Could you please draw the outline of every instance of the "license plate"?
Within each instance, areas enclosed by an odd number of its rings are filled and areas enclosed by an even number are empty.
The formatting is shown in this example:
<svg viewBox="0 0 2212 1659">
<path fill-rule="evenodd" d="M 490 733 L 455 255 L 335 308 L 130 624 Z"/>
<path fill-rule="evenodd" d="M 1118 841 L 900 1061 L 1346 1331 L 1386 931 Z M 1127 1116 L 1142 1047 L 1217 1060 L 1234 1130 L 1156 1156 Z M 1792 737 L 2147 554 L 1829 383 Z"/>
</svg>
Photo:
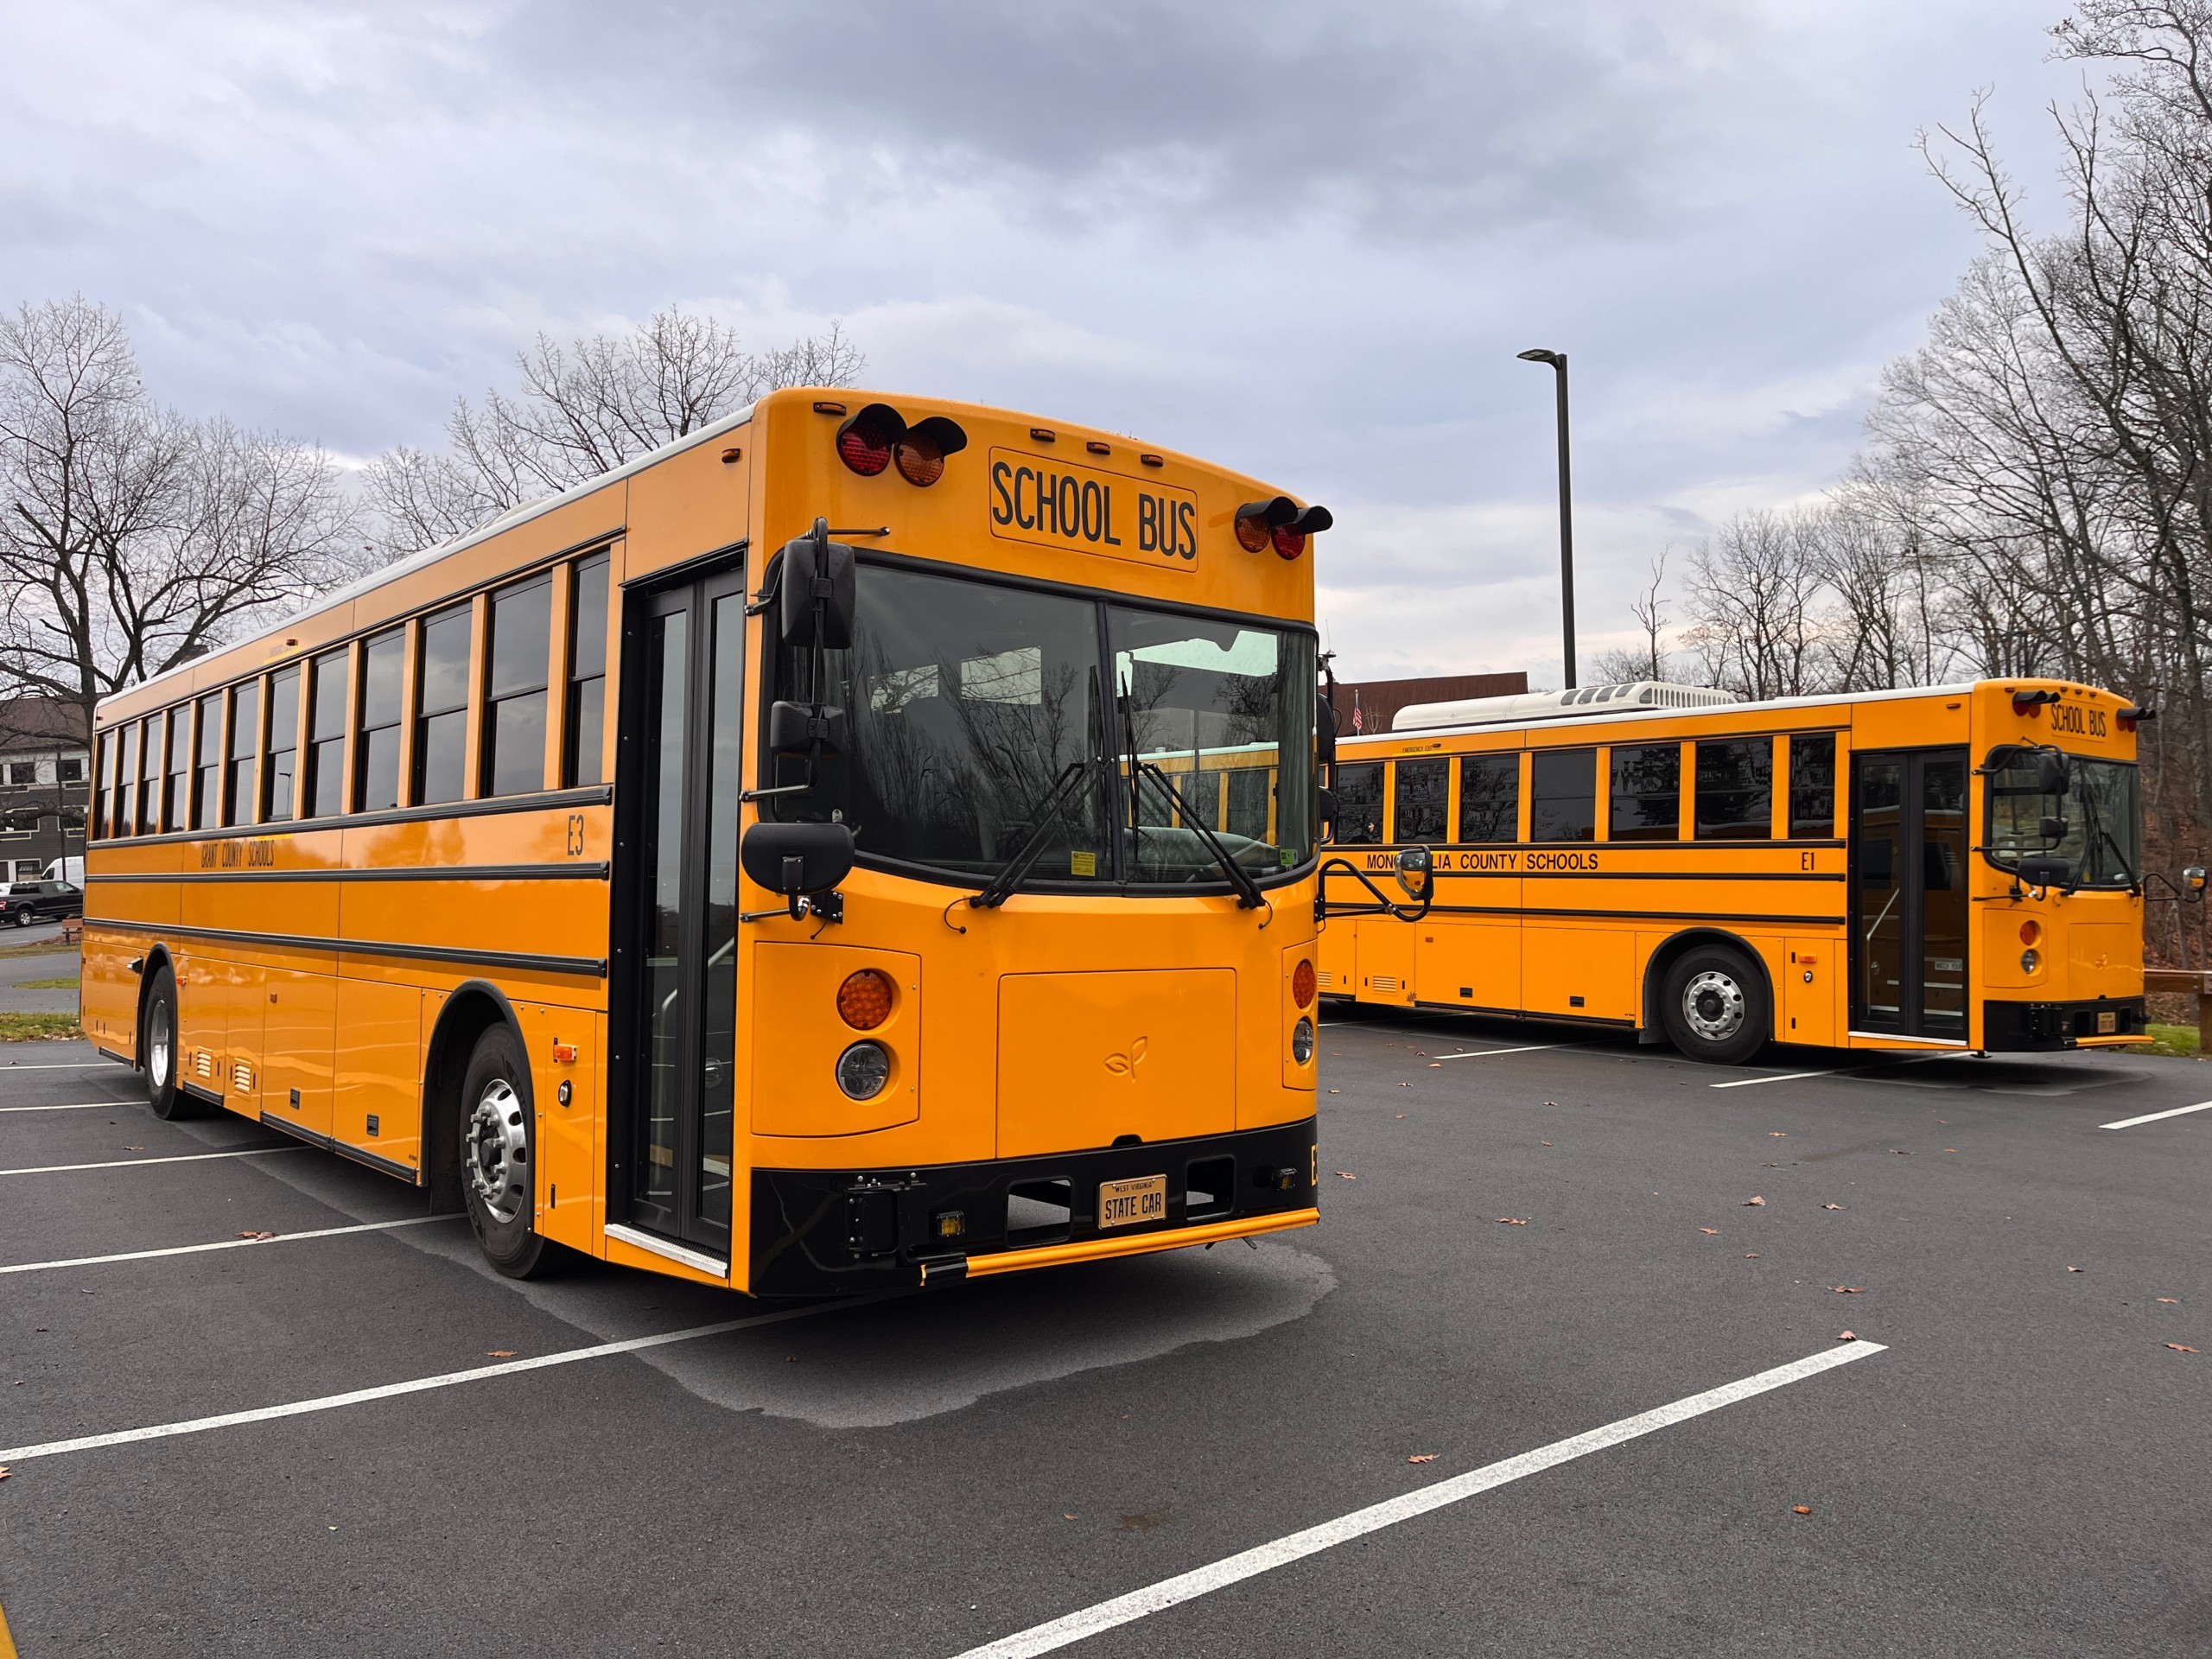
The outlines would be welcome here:
<svg viewBox="0 0 2212 1659">
<path fill-rule="evenodd" d="M 1099 1230 L 1163 1220 L 1166 1212 L 1166 1175 L 1158 1175 L 1102 1182 L 1099 1190 L 1097 1212 Z"/>
<path fill-rule="evenodd" d="M 2115 1034 L 2117 1030 L 2117 1014 L 2113 1012 L 2100 1012 L 2096 1017 L 2096 1030 L 2098 1034 Z"/>
</svg>

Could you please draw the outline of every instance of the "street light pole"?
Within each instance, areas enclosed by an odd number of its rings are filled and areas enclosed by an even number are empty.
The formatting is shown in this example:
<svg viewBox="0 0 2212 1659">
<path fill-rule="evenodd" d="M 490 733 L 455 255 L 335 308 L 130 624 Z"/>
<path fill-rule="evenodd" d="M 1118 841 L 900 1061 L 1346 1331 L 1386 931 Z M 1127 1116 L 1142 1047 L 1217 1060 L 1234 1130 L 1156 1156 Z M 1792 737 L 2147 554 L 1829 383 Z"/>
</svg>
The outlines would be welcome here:
<svg viewBox="0 0 2212 1659">
<path fill-rule="evenodd" d="M 1555 370 L 1557 431 L 1557 465 L 1560 507 L 1562 640 L 1565 690 L 1577 686 L 1570 459 L 1567 356 L 1563 353 L 1538 347 L 1519 352 L 1518 359 L 1548 365 Z"/>
</svg>

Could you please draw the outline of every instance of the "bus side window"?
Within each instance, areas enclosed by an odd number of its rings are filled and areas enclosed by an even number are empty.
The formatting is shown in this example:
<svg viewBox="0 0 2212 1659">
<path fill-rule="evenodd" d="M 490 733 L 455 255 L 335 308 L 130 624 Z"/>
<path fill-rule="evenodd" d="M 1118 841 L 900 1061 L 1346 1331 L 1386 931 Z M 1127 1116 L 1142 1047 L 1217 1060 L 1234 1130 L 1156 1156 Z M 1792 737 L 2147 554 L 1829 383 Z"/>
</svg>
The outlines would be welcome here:
<svg viewBox="0 0 2212 1659">
<path fill-rule="evenodd" d="M 270 682 L 270 704 L 268 713 L 267 763 L 263 776 L 263 823 L 289 820 L 295 816 L 295 781 L 300 706 L 300 669 L 295 665 L 274 676 Z"/>
<path fill-rule="evenodd" d="M 220 821 L 224 826 L 239 826 L 253 822 L 254 779 L 259 738 L 259 704 L 264 682 L 257 679 L 232 688 L 227 694 L 229 733 L 228 758 Z"/>
<path fill-rule="evenodd" d="M 1432 760 L 1401 760 L 1395 765 L 1393 842 L 1402 844 L 1441 844 L 1448 840 L 1447 817 L 1450 760 L 1443 757 Z"/>
<path fill-rule="evenodd" d="M 1460 791 L 1459 807 L 1458 840 L 1462 843 L 1489 844 L 1518 842 L 1520 778 L 1520 755 L 1516 753 L 1464 756 L 1460 762 Z"/>
<path fill-rule="evenodd" d="M 1228 773 L 1227 830 L 1250 840 L 1262 842 L 1268 839 L 1269 798 L 1271 792 L 1270 772 L 1256 767 L 1243 767 Z"/>
<path fill-rule="evenodd" d="M 197 830 L 216 828 L 219 822 L 220 762 L 222 751 L 225 698 L 221 691 L 206 695 L 199 701 L 194 779 L 191 804 L 191 828 Z"/>
<path fill-rule="evenodd" d="M 605 671 L 610 555 L 601 552 L 576 563 L 572 579 L 563 779 L 564 787 L 602 784 L 605 702 Z"/>
<path fill-rule="evenodd" d="M 464 603 L 423 621 L 417 683 L 411 804 L 417 805 L 460 801 L 464 793 L 469 663 L 473 624 L 471 605 Z"/>
<path fill-rule="evenodd" d="M 126 837 L 137 834 L 137 812 L 139 742 L 141 735 L 141 723 L 134 721 L 121 729 L 117 794 L 116 832 L 118 836 Z"/>
<path fill-rule="evenodd" d="M 1337 770 L 1338 817 L 1334 840 L 1342 844 L 1378 843 L 1382 838 L 1382 765 L 1376 763 L 1341 766 Z"/>
<path fill-rule="evenodd" d="M 404 649 L 404 628 L 391 630 L 365 642 L 363 656 L 353 810 L 372 811 L 395 809 L 399 804 L 399 741 L 403 715 L 402 684 Z"/>
<path fill-rule="evenodd" d="M 1789 835 L 1792 839 L 1828 839 L 1835 836 L 1835 736 L 1831 734 L 1799 734 L 1789 738 Z"/>
<path fill-rule="evenodd" d="M 1538 751 L 1531 757 L 1531 842 L 1594 841 L 1596 817 L 1596 750 L 1586 749 Z"/>
<path fill-rule="evenodd" d="M 492 594 L 490 607 L 490 647 L 483 745 L 481 793 L 487 797 L 534 792 L 544 787 L 551 589 L 549 575 Z"/>
<path fill-rule="evenodd" d="M 1695 838 L 1701 841 L 1730 839 L 1769 840 L 1772 835 L 1772 738 L 1702 741 L 1696 745 Z"/>
<path fill-rule="evenodd" d="M 103 734 L 97 738 L 95 745 L 95 783 L 92 812 L 88 830 L 89 838 L 103 840 L 108 838 L 109 828 L 107 815 L 111 797 L 111 768 L 116 746 L 111 734 Z"/>
<path fill-rule="evenodd" d="M 1681 744 L 1614 746 L 1611 751 L 1610 840 L 1675 840 L 1680 839 Z"/>
<path fill-rule="evenodd" d="M 319 818 L 339 815 L 345 810 L 344 754 L 346 733 L 346 708 L 351 658 L 350 646 L 316 656 L 311 665 L 310 708 L 306 759 L 301 797 L 302 817 Z"/>
<path fill-rule="evenodd" d="M 190 760 L 191 728 L 194 704 L 188 702 L 175 706 L 168 712 L 167 776 L 161 826 L 164 832 L 175 832 L 189 828 L 188 796 L 191 773 Z"/>
</svg>

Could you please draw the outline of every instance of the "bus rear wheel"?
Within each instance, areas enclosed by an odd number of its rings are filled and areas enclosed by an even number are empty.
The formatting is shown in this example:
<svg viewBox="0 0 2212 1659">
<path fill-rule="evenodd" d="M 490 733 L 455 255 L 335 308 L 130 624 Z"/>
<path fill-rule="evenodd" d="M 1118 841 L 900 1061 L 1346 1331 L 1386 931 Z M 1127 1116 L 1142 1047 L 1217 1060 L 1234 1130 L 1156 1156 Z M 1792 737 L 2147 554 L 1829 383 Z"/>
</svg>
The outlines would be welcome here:
<svg viewBox="0 0 2212 1659">
<path fill-rule="evenodd" d="M 461 1181 L 472 1228 L 486 1259 L 505 1276 L 525 1279 L 538 1276 L 552 1267 L 557 1249 L 534 1231 L 534 1118 L 527 1065 L 518 1039 L 511 1028 L 502 1025 L 489 1027 L 477 1041 L 464 1077 L 459 1128 Z"/>
<path fill-rule="evenodd" d="M 148 987 L 140 1029 L 139 1058 L 147 1082 L 149 1109 L 158 1119 L 173 1120 L 195 1116 L 198 1104 L 181 1090 L 178 1055 L 178 991 L 173 971 L 167 964 L 157 967 Z"/>
<path fill-rule="evenodd" d="M 1739 953 L 1719 946 L 1691 950 L 1669 969 L 1660 1001 L 1662 1024 L 1672 1044 L 1687 1057 L 1702 1062 L 1738 1065 L 1751 1059 L 1768 1040 L 1771 1023 L 1764 980 L 1754 966 Z"/>
</svg>

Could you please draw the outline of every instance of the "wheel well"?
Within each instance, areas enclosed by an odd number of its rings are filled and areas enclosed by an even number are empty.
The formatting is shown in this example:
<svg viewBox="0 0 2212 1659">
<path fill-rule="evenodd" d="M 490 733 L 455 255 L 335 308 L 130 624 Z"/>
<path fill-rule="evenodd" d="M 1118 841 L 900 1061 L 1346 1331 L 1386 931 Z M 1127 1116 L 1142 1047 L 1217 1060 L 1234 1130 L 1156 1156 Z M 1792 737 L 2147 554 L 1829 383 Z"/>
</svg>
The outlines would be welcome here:
<svg viewBox="0 0 2212 1659">
<path fill-rule="evenodd" d="M 1660 1004 L 1667 976 L 1683 956 L 1700 947 L 1719 946 L 1732 950 L 1747 959 L 1764 986 L 1768 1000 L 1768 1037 L 1772 1038 L 1777 999 L 1764 956 L 1746 940 L 1725 930 L 1697 927 L 1672 936 L 1654 951 L 1645 971 L 1643 1000 L 1643 1027 L 1638 1037 L 1644 1044 L 1666 1042 Z"/>
<path fill-rule="evenodd" d="M 463 1205 L 458 1135 L 461 1085 L 474 1046 L 486 1030 L 502 1023 L 518 1030 L 510 1005 L 495 986 L 472 981 L 457 988 L 445 1001 L 426 1050 L 423 1085 L 422 1165 L 435 1211 L 459 1211 Z"/>
<path fill-rule="evenodd" d="M 140 963 L 140 980 L 134 1020 L 133 1065 L 142 1071 L 145 1065 L 145 1018 L 150 989 L 158 968 L 168 967 L 174 976 L 176 973 L 174 962 L 166 945 L 157 943 L 149 949 Z M 173 1042 L 176 1040 L 176 1034 L 173 1033 Z"/>
</svg>

